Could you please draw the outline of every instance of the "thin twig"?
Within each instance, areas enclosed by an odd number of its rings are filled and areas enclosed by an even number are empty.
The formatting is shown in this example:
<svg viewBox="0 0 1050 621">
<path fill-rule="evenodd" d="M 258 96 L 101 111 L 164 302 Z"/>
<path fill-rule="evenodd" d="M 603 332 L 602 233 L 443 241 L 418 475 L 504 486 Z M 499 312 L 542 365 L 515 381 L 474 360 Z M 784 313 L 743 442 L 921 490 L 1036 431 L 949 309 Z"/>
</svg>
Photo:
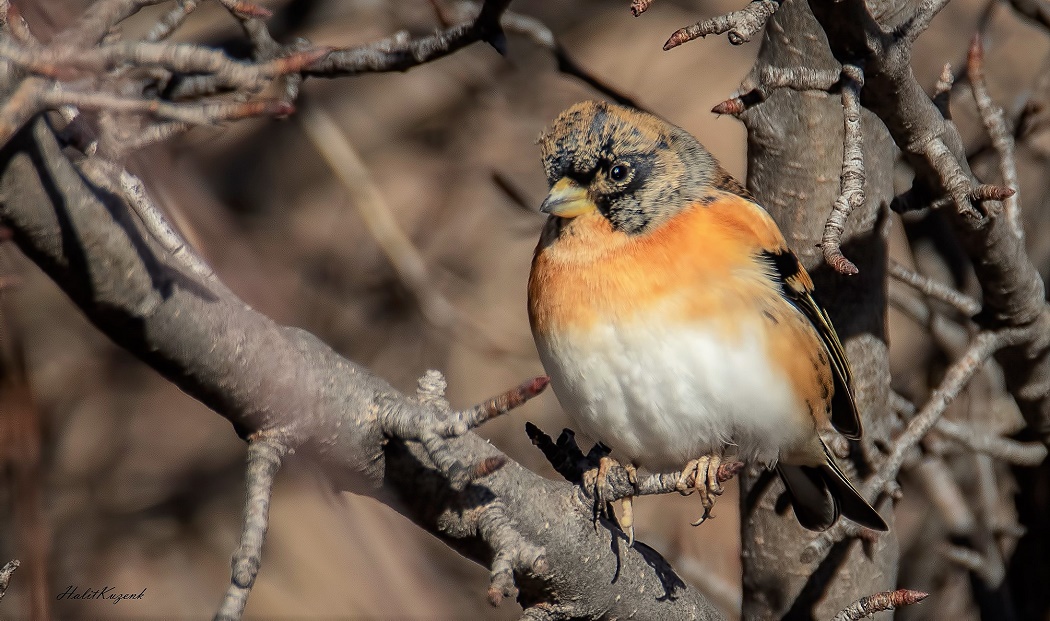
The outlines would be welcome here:
<svg viewBox="0 0 1050 621">
<path fill-rule="evenodd" d="M 147 34 L 144 40 L 148 42 L 159 42 L 169 37 L 185 20 L 197 7 L 199 3 L 198 0 L 179 0 L 176 5 L 167 14 L 157 21 Z"/>
<path fill-rule="evenodd" d="M 275 438 L 259 433 L 249 441 L 247 464 L 247 490 L 240 544 L 232 559 L 231 584 L 215 617 L 218 620 L 240 620 L 243 612 L 261 564 L 262 549 L 268 527 L 268 514 L 274 480 L 288 448 Z"/>
<path fill-rule="evenodd" d="M 954 83 L 954 75 L 950 63 L 945 63 L 941 73 L 935 86 L 935 93 L 933 101 L 945 119 L 952 119 L 951 112 L 950 101 L 951 93 Z"/>
<path fill-rule="evenodd" d="M 942 458 L 938 456 L 930 456 L 922 459 L 910 472 L 919 483 L 925 495 L 939 515 L 952 536 L 969 536 L 977 531 L 977 518 L 960 486 Z"/>
<path fill-rule="evenodd" d="M 842 67 L 842 104 L 844 120 L 843 159 L 840 181 L 840 193 L 825 224 L 821 243 L 822 253 L 827 263 L 838 272 L 845 275 L 856 275 L 859 271 L 855 264 L 843 255 L 840 245 L 849 214 L 863 205 L 865 199 L 864 188 L 865 174 L 863 152 L 863 138 L 861 122 L 860 92 L 865 84 L 863 71 L 860 66 L 847 64 Z"/>
<path fill-rule="evenodd" d="M 88 6 L 86 11 L 64 30 L 54 37 L 52 43 L 80 48 L 90 48 L 103 40 L 113 27 L 145 7 L 162 3 L 168 0 L 99 0 Z"/>
<path fill-rule="evenodd" d="M 888 270 L 891 277 L 920 291 L 927 296 L 945 303 L 951 306 L 967 317 L 973 317 L 980 312 L 981 306 L 978 301 L 950 287 L 911 270 L 894 260 L 890 260 Z"/>
<path fill-rule="evenodd" d="M 306 69 L 303 74 L 329 78 L 369 72 L 403 71 L 447 55 L 478 41 L 488 42 L 498 49 L 503 45 L 503 39 L 500 18 L 511 0 L 485 0 L 477 17 L 472 21 L 456 25 L 429 36 L 414 39 L 403 33 L 363 46 L 335 51 Z"/>
<path fill-rule="evenodd" d="M 938 433 L 973 450 L 1017 466 L 1034 467 L 1042 463 L 1049 453 L 1046 446 L 1039 442 L 1021 442 L 1008 438 L 1000 437 L 974 427 L 961 424 L 951 420 L 942 418 L 937 422 L 935 429 Z"/>
<path fill-rule="evenodd" d="M 942 183 L 958 213 L 974 222 L 981 222 L 986 215 L 994 215 L 994 211 L 990 210 L 986 213 L 982 213 L 972 202 L 971 193 L 975 187 L 943 141 L 940 137 L 934 137 L 925 145 L 923 152 L 928 164 L 939 174 Z"/>
<path fill-rule="evenodd" d="M 206 282 L 214 282 L 218 279 L 212 269 L 197 252 L 175 229 L 149 196 L 145 186 L 140 179 L 125 169 L 121 169 L 119 175 L 119 185 L 121 194 L 154 239 L 178 261 Z"/>
<path fill-rule="evenodd" d="M 453 411 L 445 397 L 447 383 L 443 375 L 435 370 L 429 370 L 418 380 L 417 401 L 429 408 L 430 416 L 423 420 L 402 408 L 393 408 L 386 412 L 380 424 L 386 434 L 403 439 L 416 441 L 422 444 L 431 460 L 448 481 L 451 488 L 457 491 L 463 491 L 469 483 L 489 474 L 503 465 L 504 461 L 494 462 L 489 461 L 471 465 L 462 464 L 456 458 L 447 439 L 461 436 L 487 421 L 522 405 L 530 399 L 542 393 L 549 381 L 545 376 L 532 379 L 498 396 L 466 410 Z"/>
<path fill-rule="evenodd" d="M 0 600 L 2 600 L 7 591 L 12 574 L 20 567 L 20 561 L 16 559 L 8 562 L 0 569 Z"/>
<path fill-rule="evenodd" d="M 910 20 L 904 26 L 904 39 L 909 45 L 915 41 L 919 35 L 928 29 L 934 18 L 951 0 L 924 0 L 916 9 Z"/>
<path fill-rule="evenodd" d="M 72 47 L 27 48 L 0 40 L 0 56 L 29 70 L 50 77 L 59 77 L 79 71 L 101 73 L 120 67 L 159 67 L 169 71 L 190 74 L 206 74 L 221 88 L 257 91 L 276 77 L 290 73 L 295 73 L 328 54 L 331 48 L 309 48 L 284 57 L 264 62 L 247 62 L 232 58 L 220 50 L 208 48 L 197 44 L 160 42 L 124 41 L 85 50 Z"/>
<path fill-rule="evenodd" d="M 1003 110 L 994 103 L 990 96 L 984 74 L 984 52 L 979 32 L 974 37 L 968 53 L 967 71 L 974 98 L 981 117 L 999 157 L 1000 171 L 1004 185 L 1014 190 L 1014 193 L 1003 201 L 1004 213 L 1012 231 L 1019 239 L 1023 239 L 1024 235 L 1020 214 L 1019 190 L 1020 186 L 1016 166 L 1014 137 L 1005 122 Z"/>
<path fill-rule="evenodd" d="M 548 570 L 545 550 L 528 542 L 513 526 L 506 514 L 502 501 L 494 500 L 486 505 L 478 519 L 478 528 L 483 538 L 493 546 L 495 552 L 490 571 L 490 585 L 488 591 L 488 598 L 491 605 L 498 606 L 504 598 L 517 596 L 518 590 L 515 585 L 514 573 L 519 572 L 531 577 L 541 575 Z"/>
<path fill-rule="evenodd" d="M 835 616 L 832 621 L 855 621 L 872 616 L 879 612 L 891 610 L 904 606 L 915 604 L 923 600 L 929 595 L 925 592 L 903 589 L 893 591 L 883 592 L 864 597 L 850 605 Z"/>
<path fill-rule="evenodd" d="M 719 114 L 739 114 L 748 108 L 764 101 L 777 89 L 788 88 L 799 91 L 829 91 L 840 81 L 841 71 L 816 69 L 804 67 L 764 67 L 759 78 L 759 85 L 752 87 L 746 83 L 738 90 L 741 94 L 719 103 L 712 108 L 712 112 Z"/>
<path fill-rule="evenodd" d="M 984 562 L 981 569 L 977 574 L 987 587 L 994 589 L 999 587 L 1005 578 L 1006 572 L 1005 562 L 995 534 L 996 518 L 1000 509 L 1000 484 L 996 476 L 993 462 L 990 456 L 977 453 L 974 457 L 976 478 L 977 504 L 984 528 L 977 538 L 976 544 L 983 552 Z"/>
<path fill-rule="evenodd" d="M 122 167 L 109 161 L 96 157 L 88 157 L 80 165 L 80 170 L 91 182 L 107 191 L 120 196 L 137 217 L 151 237 L 163 247 L 174 259 L 191 273 L 201 278 L 203 282 L 214 283 L 218 280 L 213 271 L 192 247 L 182 237 L 175 229 L 150 197 L 142 181 Z"/>
<path fill-rule="evenodd" d="M 763 28 L 766 22 L 780 7 L 781 0 L 751 0 L 747 7 L 741 10 L 703 20 L 693 25 L 680 29 L 671 35 L 662 48 L 666 51 L 679 46 L 687 42 L 713 34 L 720 34 L 728 32 L 728 39 L 734 45 L 740 45 L 750 40 L 753 35 Z"/>
<path fill-rule="evenodd" d="M 209 125 L 221 122 L 261 116 L 288 116 L 293 110 L 292 106 L 284 101 L 270 100 L 258 100 L 242 102 L 210 101 L 187 103 L 173 103 L 162 100 L 129 98 L 102 92 L 72 91 L 54 83 L 50 88 L 42 91 L 38 96 L 45 107 L 56 107 L 71 105 L 84 110 L 147 114 L 165 119 L 198 125 Z"/>
<path fill-rule="evenodd" d="M 436 327 L 449 327 L 456 321 L 457 311 L 441 292 L 436 289 L 422 256 L 394 218 L 383 196 L 372 180 L 366 165 L 334 120 L 318 106 L 308 106 L 296 117 L 308 138 L 336 174 L 349 194 L 351 202 L 363 220 L 366 227 L 394 268 L 403 283 L 412 294 L 425 318 Z"/>
<path fill-rule="evenodd" d="M 941 552 L 946 559 L 974 573 L 978 573 L 982 568 L 985 562 L 983 555 L 972 549 L 961 545 L 945 544 L 941 547 Z"/>
</svg>

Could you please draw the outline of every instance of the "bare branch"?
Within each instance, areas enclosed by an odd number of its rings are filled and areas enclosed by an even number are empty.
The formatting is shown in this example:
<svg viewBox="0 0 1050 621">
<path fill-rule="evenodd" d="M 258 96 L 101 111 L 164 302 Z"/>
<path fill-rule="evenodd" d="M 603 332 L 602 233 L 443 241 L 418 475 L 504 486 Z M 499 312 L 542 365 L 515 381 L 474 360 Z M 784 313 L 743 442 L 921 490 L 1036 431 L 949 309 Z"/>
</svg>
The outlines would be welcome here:
<svg viewBox="0 0 1050 621">
<path fill-rule="evenodd" d="M 89 6 L 85 12 L 72 24 L 53 39 L 53 43 L 75 47 L 88 48 L 102 41 L 113 27 L 145 7 L 162 3 L 168 0 L 99 0 Z"/>
<path fill-rule="evenodd" d="M 999 482 L 996 476 L 992 460 L 988 455 L 978 454 L 974 456 L 976 477 L 977 503 L 983 528 L 976 539 L 977 547 L 983 551 L 984 562 L 981 569 L 977 574 L 988 588 L 996 588 L 1002 584 L 1006 574 L 1005 561 L 994 532 L 1000 508 Z"/>
<path fill-rule="evenodd" d="M 977 531 L 977 518 L 970 506 L 970 501 L 962 491 L 953 474 L 940 456 L 922 458 L 916 467 L 910 470 L 921 486 L 922 490 L 951 534 L 955 536 L 969 536 Z"/>
<path fill-rule="evenodd" d="M 976 197 L 972 194 L 975 185 L 961 167 L 958 161 L 940 137 L 934 137 L 923 147 L 923 154 L 931 167 L 939 174 L 940 178 L 958 213 L 972 221 L 977 225 L 981 223 L 984 216 L 997 214 L 995 209 L 982 213 L 974 206 L 972 200 Z"/>
<path fill-rule="evenodd" d="M 6 29 L 17 42 L 24 44 L 37 44 L 38 41 L 29 28 L 27 23 L 15 5 L 11 5 L 8 0 L 4 0 L 8 8 L 7 14 Z"/>
<path fill-rule="evenodd" d="M 209 75 L 220 88 L 241 89 L 258 91 L 275 77 L 299 71 L 327 55 L 331 50 L 327 48 L 309 48 L 278 59 L 258 63 L 241 61 L 230 57 L 221 51 L 194 44 L 134 41 L 125 41 L 87 49 L 72 47 L 25 48 L 8 42 L 0 41 L 0 55 L 30 71 L 51 77 L 58 77 L 78 71 L 103 73 L 122 66 L 159 67 L 174 72 Z"/>
<path fill-rule="evenodd" d="M 20 567 L 20 561 L 16 559 L 8 562 L 0 569 L 0 600 L 2 600 L 7 591 L 12 574 Z"/>
<path fill-rule="evenodd" d="M 458 312 L 446 298 L 434 286 L 423 258 L 392 215 L 389 206 L 372 180 L 365 164 L 336 123 L 318 107 L 310 106 L 300 112 L 297 117 L 307 137 L 336 174 L 350 195 L 350 199 L 369 231 L 393 266 L 401 280 L 412 294 L 425 318 L 435 326 L 449 327 L 457 320 Z"/>
<path fill-rule="evenodd" d="M 174 31 L 178 29 L 189 15 L 196 9 L 199 4 L 199 0 L 178 0 L 175 6 L 168 13 L 155 23 L 145 37 L 145 41 L 150 42 L 158 42 L 168 38 Z"/>
<path fill-rule="evenodd" d="M 941 73 L 935 86 L 935 93 L 933 101 L 938 110 L 945 119 L 951 119 L 950 97 L 952 89 L 954 85 L 954 75 L 950 63 L 945 63 Z"/>
<path fill-rule="evenodd" d="M 953 307 L 966 317 L 972 317 L 980 313 L 981 307 L 979 302 L 944 284 L 938 282 L 911 270 L 894 260 L 889 260 L 889 274 L 895 279 L 920 291 L 929 297 L 945 303 Z"/>
<path fill-rule="evenodd" d="M 249 440 L 247 463 L 247 489 L 240 543 L 232 559 L 232 569 L 231 584 L 215 617 L 218 621 L 239 620 L 243 615 L 244 609 L 261 565 L 262 551 L 268 526 L 269 509 L 274 481 L 288 448 L 277 439 L 268 434 L 256 434 Z"/>
<path fill-rule="evenodd" d="M 847 219 L 850 213 L 864 204 L 864 183 L 865 175 L 863 153 L 863 138 L 861 125 L 860 92 L 863 88 L 864 78 L 863 70 L 857 65 L 844 65 L 842 69 L 842 102 L 844 121 L 843 161 L 840 185 L 840 193 L 825 224 L 821 245 L 824 258 L 831 267 L 841 274 L 854 275 L 858 273 L 858 268 L 842 254 L 840 246 Z"/>
<path fill-rule="evenodd" d="M 147 114 L 174 121 L 198 125 L 206 125 L 258 116 L 287 116 L 295 109 L 289 103 L 277 100 L 259 100 L 243 102 L 209 101 L 181 104 L 161 100 L 128 98 L 101 92 L 68 90 L 56 84 L 39 93 L 39 99 L 45 107 L 56 107 L 70 105 L 83 110 Z"/>
<path fill-rule="evenodd" d="M 985 562 L 985 558 L 978 552 L 970 548 L 959 545 L 945 544 L 942 548 L 942 553 L 946 559 L 976 574 L 980 572 Z"/>
<path fill-rule="evenodd" d="M 703 20 L 693 25 L 680 29 L 671 35 L 663 47 L 666 52 L 687 42 L 713 34 L 729 33 L 728 38 L 733 45 L 740 45 L 751 40 L 752 36 L 762 29 L 769 18 L 780 8 L 781 0 L 751 0 L 747 7 L 741 10 Z"/>
<path fill-rule="evenodd" d="M 924 592 L 904 589 L 900 589 L 895 591 L 883 592 L 864 597 L 849 606 L 834 617 L 832 621 L 854 621 L 870 617 L 879 612 L 893 610 L 900 607 L 917 603 L 923 600 L 929 595 Z"/>
<path fill-rule="evenodd" d="M 919 36 L 928 29 L 934 18 L 951 0 L 923 0 L 920 5 L 916 8 L 915 12 L 903 28 L 903 39 L 909 45 L 913 43 Z"/>
<path fill-rule="evenodd" d="M 1018 190 L 1020 186 L 1016 166 L 1014 138 L 1005 121 L 1003 111 L 991 99 L 984 76 L 984 54 L 980 34 L 976 34 L 971 44 L 968 55 L 967 71 L 976 104 L 992 142 L 999 156 L 1000 170 L 1004 185 L 1015 191 L 1003 200 L 1004 214 L 1011 229 L 1018 238 L 1023 240 L 1024 233 L 1020 215 L 1020 201 Z"/>
<path fill-rule="evenodd" d="M 738 92 L 744 93 L 722 102 L 712 108 L 712 112 L 719 114 L 740 114 L 749 107 L 765 101 L 775 89 L 788 88 L 800 91 L 829 91 L 840 81 L 841 71 L 831 71 L 804 67 L 763 67 L 758 85 L 754 87 L 742 85 Z"/>
<path fill-rule="evenodd" d="M 985 324 L 994 328 L 1026 327 L 1029 331 L 1022 347 L 1002 352 L 999 356 L 1007 368 L 1007 385 L 1027 419 L 1045 439 L 1050 437 L 1050 331 L 1050 311 L 1047 307 L 1043 283 L 1024 246 L 1005 220 L 996 218 L 996 200 L 1010 196 L 1013 189 L 979 185 L 970 173 L 960 135 L 953 124 L 946 120 L 916 80 L 910 63 L 911 39 L 882 29 L 862 0 L 845 0 L 831 3 L 809 2 L 810 8 L 825 31 L 836 59 L 865 58 L 866 85 L 864 105 L 877 114 L 917 174 L 912 188 L 893 207 L 902 208 L 936 202 L 946 191 L 955 205 L 949 216 L 972 263 L 982 288 Z M 943 0 L 928 0 L 910 21 L 913 37 L 943 4 Z M 992 218 L 985 218 L 973 203 L 986 200 L 983 210 Z"/>
<path fill-rule="evenodd" d="M 555 37 L 549 27 L 534 17 L 508 11 L 504 13 L 501 24 L 506 32 L 526 36 L 535 44 L 549 51 L 555 58 L 560 72 L 577 78 L 617 103 L 642 110 L 646 109 L 632 98 L 619 91 L 580 66 L 568 53 L 563 46 Z"/>
<path fill-rule="evenodd" d="M 212 269 L 172 226 L 149 196 L 144 184 L 137 177 L 121 167 L 97 157 L 89 157 L 79 164 L 80 169 L 88 179 L 97 186 L 122 197 L 152 237 L 181 265 L 204 282 L 216 282 L 217 279 Z"/>
<path fill-rule="evenodd" d="M 943 436 L 959 443 L 975 451 L 1018 466 L 1035 467 L 1042 463 L 1049 453 L 1046 446 L 1037 442 L 1022 442 L 997 436 L 972 426 L 964 425 L 948 419 L 939 419 L 934 429 Z"/>
<path fill-rule="evenodd" d="M 544 549 L 528 542 L 511 524 L 502 502 L 493 500 L 486 508 L 479 520 L 478 528 L 483 538 L 491 543 L 496 552 L 491 565 L 488 597 L 492 606 L 499 606 L 504 598 L 517 596 L 518 590 L 515 584 L 514 573 L 518 572 L 523 576 L 538 577 L 549 570 Z"/>
<path fill-rule="evenodd" d="M 412 39 L 404 33 L 364 46 L 334 51 L 305 70 L 303 74 L 329 78 L 369 72 L 404 71 L 447 55 L 475 42 L 484 41 L 491 44 L 499 51 L 503 45 L 503 35 L 499 20 L 511 0 L 485 0 L 480 12 L 473 21 L 454 26 L 427 37 Z"/>
</svg>

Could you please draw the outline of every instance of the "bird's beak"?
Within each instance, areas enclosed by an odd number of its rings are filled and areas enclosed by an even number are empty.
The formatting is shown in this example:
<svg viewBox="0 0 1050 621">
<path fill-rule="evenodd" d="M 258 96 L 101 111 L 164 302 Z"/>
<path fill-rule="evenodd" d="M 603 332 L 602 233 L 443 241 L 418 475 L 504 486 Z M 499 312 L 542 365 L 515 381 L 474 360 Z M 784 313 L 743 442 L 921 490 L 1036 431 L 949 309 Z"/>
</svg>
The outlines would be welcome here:
<svg viewBox="0 0 1050 621">
<path fill-rule="evenodd" d="M 563 218 L 573 218 L 598 209 L 588 196 L 586 190 L 568 177 L 563 177 L 554 184 L 541 206 L 539 211 Z"/>
</svg>

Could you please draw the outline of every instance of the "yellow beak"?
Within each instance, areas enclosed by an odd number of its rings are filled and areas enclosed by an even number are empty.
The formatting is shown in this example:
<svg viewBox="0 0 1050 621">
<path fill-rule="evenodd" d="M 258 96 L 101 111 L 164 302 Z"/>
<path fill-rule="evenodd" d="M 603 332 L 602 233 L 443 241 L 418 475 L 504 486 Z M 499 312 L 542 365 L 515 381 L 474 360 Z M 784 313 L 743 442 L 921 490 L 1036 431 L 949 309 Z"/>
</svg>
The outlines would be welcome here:
<svg viewBox="0 0 1050 621">
<path fill-rule="evenodd" d="M 590 200 L 585 189 L 581 187 L 575 182 L 567 177 L 563 177 L 553 185 L 548 195 L 540 207 L 540 211 L 562 218 L 573 218 L 597 209 L 596 205 Z"/>
</svg>

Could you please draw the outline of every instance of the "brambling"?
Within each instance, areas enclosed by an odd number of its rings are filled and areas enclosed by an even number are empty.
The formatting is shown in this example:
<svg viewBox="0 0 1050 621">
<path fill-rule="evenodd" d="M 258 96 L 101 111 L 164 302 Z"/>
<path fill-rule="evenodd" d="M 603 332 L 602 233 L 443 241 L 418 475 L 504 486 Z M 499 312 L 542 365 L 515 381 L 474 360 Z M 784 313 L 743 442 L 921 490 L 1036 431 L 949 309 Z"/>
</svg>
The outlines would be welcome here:
<svg viewBox="0 0 1050 621">
<path fill-rule="evenodd" d="M 887 530 L 885 522 L 844 476 L 819 434 L 833 429 L 853 440 L 863 432 L 853 392 L 850 366 L 828 315 L 813 298 L 813 283 L 770 216 L 691 134 L 652 115 L 603 102 L 582 102 L 563 112 L 539 140 L 550 191 L 540 210 L 549 214 L 533 259 L 528 290 L 530 323 L 538 351 L 558 399 L 579 428 L 616 451 L 633 476 L 635 466 L 660 473 L 681 471 L 679 491 L 699 491 L 706 519 L 721 488 L 716 473 L 726 451 L 734 446 L 738 459 L 774 466 L 785 484 L 800 525 L 813 531 L 829 528 L 841 514 L 870 529 Z M 625 525 L 633 542 L 630 498 L 624 500 Z"/>
</svg>

